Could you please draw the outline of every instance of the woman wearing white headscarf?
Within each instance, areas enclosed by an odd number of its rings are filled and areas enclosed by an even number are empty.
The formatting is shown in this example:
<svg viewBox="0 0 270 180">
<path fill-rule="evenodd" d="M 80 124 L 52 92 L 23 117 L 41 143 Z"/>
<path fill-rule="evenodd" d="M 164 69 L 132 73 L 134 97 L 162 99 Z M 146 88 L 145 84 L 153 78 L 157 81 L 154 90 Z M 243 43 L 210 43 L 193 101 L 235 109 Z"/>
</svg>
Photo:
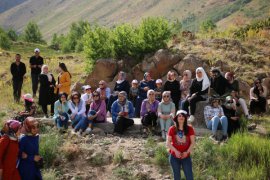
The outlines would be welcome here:
<svg viewBox="0 0 270 180">
<path fill-rule="evenodd" d="M 55 80 L 52 74 L 48 72 L 48 67 L 47 65 L 43 65 L 41 70 L 41 74 L 39 76 L 40 87 L 39 90 L 39 105 L 43 106 L 42 107 L 42 110 L 46 117 L 48 117 L 48 114 L 47 105 L 51 105 L 51 115 L 55 114 L 54 113 L 54 104 L 55 100 L 54 89 L 56 81 Z"/>
<path fill-rule="evenodd" d="M 207 99 L 208 93 L 208 89 L 210 85 L 210 83 L 209 79 L 207 75 L 202 67 L 200 67 L 196 69 L 196 78 L 194 79 L 193 80 L 191 85 L 189 94 L 183 104 L 183 109 L 188 112 L 189 112 L 190 116 L 189 118 L 189 122 L 193 122 L 195 118 L 194 117 L 195 112 L 196 108 L 196 103 L 199 101 L 204 101 Z M 190 113 L 189 110 L 189 105 L 190 107 Z"/>
</svg>

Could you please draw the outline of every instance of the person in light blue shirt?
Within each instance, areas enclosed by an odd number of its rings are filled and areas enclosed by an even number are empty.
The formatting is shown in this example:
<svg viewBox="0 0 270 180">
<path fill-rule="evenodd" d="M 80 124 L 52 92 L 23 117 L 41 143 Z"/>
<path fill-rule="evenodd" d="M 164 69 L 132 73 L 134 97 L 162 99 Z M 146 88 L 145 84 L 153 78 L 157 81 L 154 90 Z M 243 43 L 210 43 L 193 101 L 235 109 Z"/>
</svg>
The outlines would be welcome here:
<svg viewBox="0 0 270 180">
<path fill-rule="evenodd" d="M 69 114 L 68 116 L 69 107 L 67 99 L 68 95 L 65 93 L 61 93 L 60 95 L 59 93 L 59 98 L 54 104 L 54 114 L 53 119 L 54 119 L 57 126 L 57 128 L 61 129 L 65 128 L 66 130 L 68 127 Z"/>
</svg>

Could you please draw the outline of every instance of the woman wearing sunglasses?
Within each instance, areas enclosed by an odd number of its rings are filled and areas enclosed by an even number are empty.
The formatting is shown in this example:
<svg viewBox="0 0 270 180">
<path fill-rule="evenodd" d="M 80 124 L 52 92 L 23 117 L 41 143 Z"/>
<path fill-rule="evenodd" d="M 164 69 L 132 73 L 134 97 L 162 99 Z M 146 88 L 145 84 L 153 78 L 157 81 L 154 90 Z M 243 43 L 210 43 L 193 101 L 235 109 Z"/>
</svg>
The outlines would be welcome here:
<svg viewBox="0 0 270 180">
<path fill-rule="evenodd" d="M 262 84 L 260 79 L 256 79 L 254 82 L 254 86 L 250 89 L 250 113 L 253 114 L 258 114 L 265 113 L 266 111 L 266 105 L 267 88 L 264 86 Z"/>
<path fill-rule="evenodd" d="M 179 180 L 181 179 L 181 175 L 180 171 L 182 166 L 185 176 L 186 180 L 193 180 L 192 163 L 190 155 L 193 151 L 193 149 L 195 145 L 195 136 L 194 129 L 190 126 L 187 123 L 187 112 L 183 110 L 179 110 L 181 111 L 178 111 L 174 119 L 174 126 L 169 127 L 168 135 L 166 143 L 167 146 L 170 150 L 170 154 L 169 159 L 173 172 L 174 176 L 174 180 Z"/>
<path fill-rule="evenodd" d="M 172 124 L 172 119 L 174 118 L 175 112 L 175 106 L 173 102 L 171 100 L 170 92 L 168 91 L 164 91 L 162 95 L 162 100 L 159 104 L 158 109 L 158 115 L 161 129 L 162 133 L 162 136 L 163 140 L 166 140 L 166 136 L 169 128 Z"/>
</svg>

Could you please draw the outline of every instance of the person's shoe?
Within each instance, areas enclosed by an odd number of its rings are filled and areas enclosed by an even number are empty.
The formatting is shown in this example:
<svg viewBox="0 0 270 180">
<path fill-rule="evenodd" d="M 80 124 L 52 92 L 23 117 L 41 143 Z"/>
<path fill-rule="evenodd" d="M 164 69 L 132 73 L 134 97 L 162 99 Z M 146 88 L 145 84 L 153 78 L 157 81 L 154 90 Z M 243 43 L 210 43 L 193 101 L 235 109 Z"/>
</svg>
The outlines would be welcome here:
<svg viewBox="0 0 270 180">
<path fill-rule="evenodd" d="M 252 130 L 256 129 L 257 125 L 258 124 L 252 123 L 247 126 L 248 130 Z"/>
<path fill-rule="evenodd" d="M 217 143 L 218 141 L 217 137 L 215 136 L 217 135 L 212 135 L 208 138 Z"/>
<path fill-rule="evenodd" d="M 252 119 L 252 115 L 248 114 L 250 115 L 246 115 L 246 117 L 249 121 L 250 120 Z"/>
<path fill-rule="evenodd" d="M 194 115 L 191 115 L 188 120 L 188 123 L 190 123 L 194 122 L 195 118 Z"/>
<path fill-rule="evenodd" d="M 166 134 L 164 130 L 162 132 L 162 139 L 165 140 L 166 140 Z"/>
<path fill-rule="evenodd" d="M 228 136 L 227 135 L 223 135 L 220 141 L 227 142 L 228 138 Z"/>
<path fill-rule="evenodd" d="M 89 127 L 85 130 L 85 134 L 91 134 L 89 133 L 93 130 Z"/>
</svg>

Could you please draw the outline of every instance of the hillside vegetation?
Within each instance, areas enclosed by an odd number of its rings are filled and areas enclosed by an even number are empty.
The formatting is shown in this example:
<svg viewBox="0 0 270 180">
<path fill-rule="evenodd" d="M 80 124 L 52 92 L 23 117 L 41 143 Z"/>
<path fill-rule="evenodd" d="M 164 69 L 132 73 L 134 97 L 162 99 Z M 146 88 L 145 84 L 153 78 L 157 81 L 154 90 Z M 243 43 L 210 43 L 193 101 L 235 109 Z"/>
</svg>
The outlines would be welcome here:
<svg viewBox="0 0 270 180">
<path fill-rule="evenodd" d="M 182 0 L 149 0 L 147 1 L 141 0 L 130 1 L 124 0 L 44 0 L 40 1 L 34 0 L 26 0 L 26 1 L 9 9 L 8 6 L 0 15 L 0 25 L 6 28 L 14 28 L 17 32 L 22 32 L 24 28 L 29 21 L 35 21 L 40 27 L 45 39 L 47 40 L 51 38 L 54 33 L 66 33 L 68 28 L 72 23 L 80 20 L 84 20 L 93 23 L 97 23 L 101 25 L 105 25 L 110 27 L 125 22 L 136 24 L 140 22 L 143 18 L 157 16 L 165 17 L 173 21 L 177 19 L 183 24 L 184 29 L 195 30 L 199 30 L 199 24 L 203 21 L 210 19 L 217 23 L 219 28 L 230 27 L 230 25 L 242 25 L 248 23 L 257 18 L 266 18 L 269 14 L 270 4 L 268 0 Z"/>
</svg>

